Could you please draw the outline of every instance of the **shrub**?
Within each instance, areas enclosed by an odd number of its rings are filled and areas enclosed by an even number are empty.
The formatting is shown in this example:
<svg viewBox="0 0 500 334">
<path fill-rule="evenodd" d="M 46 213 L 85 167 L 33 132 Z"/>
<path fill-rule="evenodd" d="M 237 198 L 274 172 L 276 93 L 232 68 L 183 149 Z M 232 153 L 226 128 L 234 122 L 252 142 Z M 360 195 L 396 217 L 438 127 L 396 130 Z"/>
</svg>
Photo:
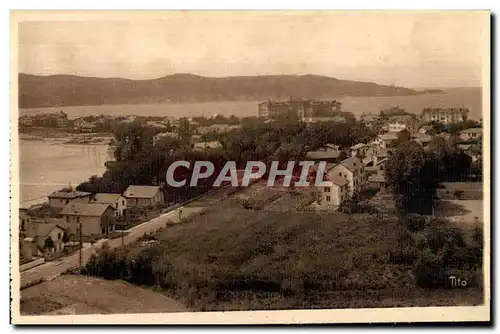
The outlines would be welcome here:
<svg viewBox="0 0 500 334">
<path fill-rule="evenodd" d="M 445 269 L 437 264 L 433 263 L 420 263 L 415 266 L 414 273 L 416 280 L 418 286 L 424 288 L 433 289 L 443 287 L 445 287 L 447 283 L 447 278 L 446 274 Z"/>
<path fill-rule="evenodd" d="M 417 252 L 417 257 L 414 263 L 414 273 L 418 287 L 433 288 L 450 287 L 449 276 L 455 276 L 469 279 L 472 283 L 474 279 L 473 271 L 479 266 L 478 262 L 482 260 L 482 254 L 474 253 L 474 246 L 467 245 L 462 231 L 447 225 L 446 222 L 434 220 L 422 231 L 415 235 L 415 244 Z"/>
<path fill-rule="evenodd" d="M 464 191 L 460 190 L 458 190 L 454 192 L 454 197 L 457 199 L 462 199 L 462 198 Z"/>
<path fill-rule="evenodd" d="M 410 214 L 409 216 L 408 214 L 406 225 L 407 223 L 407 229 L 411 232 L 417 232 L 423 230 L 427 225 L 427 221 L 426 217 L 421 215 L 415 214 Z"/>
</svg>

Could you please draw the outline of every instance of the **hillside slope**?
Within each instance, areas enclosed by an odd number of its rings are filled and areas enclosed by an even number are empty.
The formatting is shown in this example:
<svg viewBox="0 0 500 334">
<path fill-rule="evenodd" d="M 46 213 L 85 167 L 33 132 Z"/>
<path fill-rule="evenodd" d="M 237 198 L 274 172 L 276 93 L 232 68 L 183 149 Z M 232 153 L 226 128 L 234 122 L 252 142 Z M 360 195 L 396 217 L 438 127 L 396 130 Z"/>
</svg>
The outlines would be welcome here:
<svg viewBox="0 0 500 334">
<path fill-rule="evenodd" d="M 198 76 L 190 74 L 176 74 L 152 80 L 136 80 L 117 78 L 101 78 L 66 75 L 38 76 L 25 74 L 19 74 L 19 106 L 22 108 L 117 104 L 152 103 L 169 101 L 174 102 L 204 102 L 208 101 L 263 100 L 270 98 L 279 99 L 286 98 L 290 96 L 314 98 L 329 98 L 343 96 L 389 96 L 416 95 L 420 93 L 411 89 L 400 87 L 379 85 L 375 83 L 340 80 L 329 77 L 313 75 L 282 75 L 248 76 L 216 78 Z"/>
</svg>

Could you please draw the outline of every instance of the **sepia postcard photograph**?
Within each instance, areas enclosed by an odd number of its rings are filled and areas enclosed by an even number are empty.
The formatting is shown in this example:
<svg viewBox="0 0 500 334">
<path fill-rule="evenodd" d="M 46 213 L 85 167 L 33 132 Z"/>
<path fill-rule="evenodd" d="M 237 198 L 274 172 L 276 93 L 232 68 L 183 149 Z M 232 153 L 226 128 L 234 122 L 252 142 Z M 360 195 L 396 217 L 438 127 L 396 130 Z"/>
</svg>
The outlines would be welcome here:
<svg viewBox="0 0 500 334">
<path fill-rule="evenodd" d="M 452 322 L 490 322 L 490 187 L 490 11 L 200 11 L 10 11 L 11 185 L 11 321 L 15 324 L 273 324 Z"/>
</svg>

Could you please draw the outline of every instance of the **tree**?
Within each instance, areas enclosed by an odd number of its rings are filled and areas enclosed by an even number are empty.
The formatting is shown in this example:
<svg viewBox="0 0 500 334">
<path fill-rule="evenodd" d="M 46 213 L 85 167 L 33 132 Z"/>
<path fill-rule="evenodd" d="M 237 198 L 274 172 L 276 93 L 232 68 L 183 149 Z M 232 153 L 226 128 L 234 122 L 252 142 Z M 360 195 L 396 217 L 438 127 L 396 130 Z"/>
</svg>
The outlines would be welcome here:
<svg viewBox="0 0 500 334">
<path fill-rule="evenodd" d="M 64 243 L 68 243 L 70 238 L 69 237 L 68 233 L 65 230 L 62 237 L 62 242 Z"/>
<path fill-rule="evenodd" d="M 448 155 L 452 154 L 454 149 L 450 144 L 451 143 L 444 138 L 439 136 L 434 136 L 431 140 L 429 144 L 429 152 L 435 154 L 438 159 L 441 160 L 447 155 Z"/>
<path fill-rule="evenodd" d="M 403 143 L 407 142 L 411 139 L 411 135 L 409 131 L 407 129 L 403 129 L 397 133 L 397 136 L 396 145 L 399 145 Z"/>
<path fill-rule="evenodd" d="M 53 249 L 55 245 L 54 244 L 53 240 L 52 240 L 51 236 L 48 236 L 44 241 L 44 249 L 49 250 Z"/>
<path fill-rule="evenodd" d="M 420 145 L 412 141 L 410 141 L 400 145 L 389 159 L 387 163 L 386 174 L 386 180 L 390 186 L 396 198 L 398 210 L 405 226 L 407 213 L 411 212 L 427 214 L 431 212 L 436 198 L 436 190 L 438 182 L 438 161 L 430 154 L 426 153 Z"/>
</svg>

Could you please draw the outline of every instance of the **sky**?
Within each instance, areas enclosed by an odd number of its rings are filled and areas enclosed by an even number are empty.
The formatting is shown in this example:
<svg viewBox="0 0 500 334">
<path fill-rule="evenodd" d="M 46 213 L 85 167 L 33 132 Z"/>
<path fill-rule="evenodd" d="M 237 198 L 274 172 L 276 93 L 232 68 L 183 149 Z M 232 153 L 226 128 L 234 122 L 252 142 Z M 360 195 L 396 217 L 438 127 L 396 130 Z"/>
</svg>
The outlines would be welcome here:
<svg viewBox="0 0 500 334">
<path fill-rule="evenodd" d="M 218 77 L 240 75 L 294 74 L 315 74 L 344 79 L 366 81 L 410 87 L 442 87 L 481 86 L 482 61 L 489 52 L 487 47 L 489 12 L 335 12 L 331 11 L 303 12 L 214 12 L 180 12 L 140 12 L 41 14 L 33 15 L 18 24 L 19 47 L 18 60 L 19 72 L 40 75 L 63 74 L 104 77 L 119 77 L 135 79 L 150 79 L 176 73 L 187 73 Z"/>
</svg>

